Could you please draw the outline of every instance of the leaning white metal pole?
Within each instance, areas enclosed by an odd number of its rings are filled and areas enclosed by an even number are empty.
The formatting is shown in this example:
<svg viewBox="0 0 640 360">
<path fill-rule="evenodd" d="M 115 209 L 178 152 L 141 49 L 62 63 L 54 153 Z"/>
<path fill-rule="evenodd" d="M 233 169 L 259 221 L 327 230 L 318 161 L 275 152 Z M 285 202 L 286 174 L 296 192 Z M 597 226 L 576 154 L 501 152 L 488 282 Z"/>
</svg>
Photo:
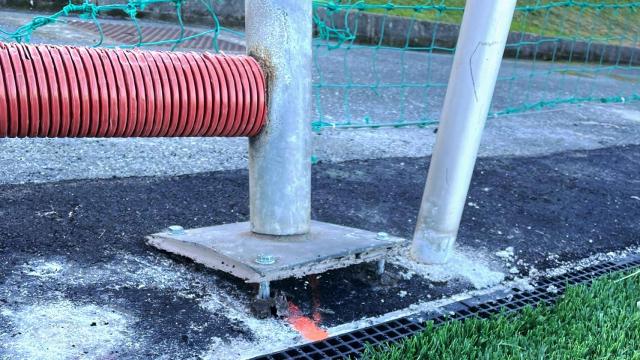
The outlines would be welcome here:
<svg viewBox="0 0 640 360">
<path fill-rule="evenodd" d="M 311 127 L 308 121 L 311 111 L 312 21 L 312 0 L 246 0 L 245 7 L 247 52 L 261 63 L 268 82 L 268 105 L 267 124 L 260 135 L 250 139 L 249 154 L 250 216 L 251 230 L 256 233 L 271 235 L 292 235 L 308 233 L 310 225 L 311 150 Z"/>
<path fill-rule="evenodd" d="M 482 134 L 492 98 L 516 3 L 516 0 L 467 0 L 450 77 L 442 111 L 438 132 L 412 245 L 412 254 L 416 260 L 427 263 L 445 263 L 452 252 L 457 235 L 477 155 Z"/>
</svg>

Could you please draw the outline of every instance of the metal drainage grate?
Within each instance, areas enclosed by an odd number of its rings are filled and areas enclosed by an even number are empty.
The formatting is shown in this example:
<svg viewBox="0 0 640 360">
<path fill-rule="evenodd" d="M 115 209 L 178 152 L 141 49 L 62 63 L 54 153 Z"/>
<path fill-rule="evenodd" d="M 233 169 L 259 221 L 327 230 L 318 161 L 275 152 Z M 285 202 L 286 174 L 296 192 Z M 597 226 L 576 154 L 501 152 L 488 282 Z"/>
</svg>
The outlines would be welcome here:
<svg viewBox="0 0 640 360">
<path fill-rule="evenodd" d="M 454 320 L 459 320 L 475 316 L 486 318 L 501 311 L 510 312 L 518 311 L 528 305 L 535 306 L 540 303 L 551 304 L 563 293 L 568 285 L 581 284 L 610 273 L 640 267 L 640 255 L 632 255 L 618 261 L 610 261 L 553 277 L 537 279 L 537 286 L 531 290 L 518 289 L 504 290 L 454 303 L 444 307 L 437 313 L 425 313 L 397 319 L 319 341 L 294 347 L 278 352 L 253 358 L 253 360 L 276 360 L 303 359 L 307 360 L 332 359 L 340 359 L 350 357 L 358 357 L 364 350 L 365 344 L 376 345 L 383 343 L 393 343 L 424 330 L 426 321 L 431 320 L 436 326 Z"/>
</svg>

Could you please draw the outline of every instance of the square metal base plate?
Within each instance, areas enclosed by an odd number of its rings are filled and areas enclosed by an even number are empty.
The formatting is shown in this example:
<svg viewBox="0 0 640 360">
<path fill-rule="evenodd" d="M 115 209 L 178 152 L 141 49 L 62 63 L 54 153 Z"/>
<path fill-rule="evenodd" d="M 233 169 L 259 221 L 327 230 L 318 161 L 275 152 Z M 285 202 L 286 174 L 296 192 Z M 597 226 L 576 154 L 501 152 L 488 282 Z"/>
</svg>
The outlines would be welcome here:
<svg viewBox="0 0 640 360">
<path fill-rule="evenodd" d="M 224 271 L 251 283 L 270 281 L 293 277 L 302 277 L 308 274 L 315 274 L 359 263 L 382 259 L 390 253 L 395 251 L 405 243 L 404 239 L 392 236 L 382 237 L 372 232 L 331 224 L 313 221 L 310 233 L 304 235 L 284 236 L 271 236 L 252 233 L 248 222 L 185 230 L 185 234 L 175 235 L 165 232 L 154 234 L 147 237 L 149 245 L 163 250 L 190 258 L 209 267 Z M 256 260 L 259 255 L 268 255 L 275 258 L 275 262 L 269 265 L 259 264 Z"/>
</svg>

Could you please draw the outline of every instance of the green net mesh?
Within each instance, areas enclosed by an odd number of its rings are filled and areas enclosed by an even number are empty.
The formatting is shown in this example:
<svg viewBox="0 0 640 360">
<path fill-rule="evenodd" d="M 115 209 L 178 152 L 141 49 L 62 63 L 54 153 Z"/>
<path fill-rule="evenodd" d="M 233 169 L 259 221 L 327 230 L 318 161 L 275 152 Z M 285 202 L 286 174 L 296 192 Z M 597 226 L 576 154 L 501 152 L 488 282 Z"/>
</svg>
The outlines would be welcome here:
<svg viewBox="0 0 640 360">
<path fill-rule="evenodd" d="M 31 42 L 34 35 L 47 31 L 43 27 L 54 24 L 66 24 L 93 31 L 98 35 L 94 43 L 75 45 L 100 46 L 110 46 L 124 48 L 151 46 L 156 47 L 170 47 L 172 51 L 180 46 L 189 47 L 198 41 L 200 45 L 204 39 L 206 47 L 218 52 L 218 36 L 222 28 L 215 13 L 211 2 L 203 0 L 190 1 L 176 0 L 146 0 L 122 2 L 115 1 L 111 3 L 99 5 L 88 0 L 81 3 L 70 1 L 59 11 L 47 16 L 36 16 L 31 21 L 12 30 L 0 29 L 0 40 L 5 41 Z M 195 30 L 186 26 L 183 20 L 183 12 L 186 3 L 193 9 L 193 3 L 200 7 L 200 13 L 205 13 L 210 16 L 210 28 Z M 175 24 L 160 24 L 143 26 L 139 19 L 145 10 L 154 9 L 168 18 L 175 18 Z M 164 32 L 158 34 L 158 27 L 165 27 Z"/>
<path fill-rule="evenodd" d="M 424 126 L 435 123 L 445 94 L 458 31 L 464 8 L 464 0 L 436 0 L 426 1 L 404 0 L 317 1 L 315 15 L 318 37 L 315 42 L 316 79 L 314 86 L 316 113 L 315 128 L 340 127 Z M 640 30 L 640 2 L 616 0 L 594 2 L 537 0 L 533 1 L 519 1 L 513 22 L 491 109 L 491 116 L 496 116 L 538 110 L 546 107 L 595 101 L 602 102 L 625 102 L 638 100 L 640 93 L 640 50 L 637 43 Z"/>
<path fill-rule="evenodd" d="M 314 106 L 312 122 L 314 129 L 335 128 L 427 126 L 436 123 L 446 90 L 458 32 L 464 9 L 464 0 L 315 0 L 314 5 Z M 640 2 L 624 0 L 579 1 L 519 0 L 490 112 L 491 117 L 540 110 L 548 107 L 589 102 L 625 103 L 640 100 L 640 53 L 638 38 L 640 31 Z M 222 27 L 214 9 L 216 4 L 206 0 L 150 0 L 97 3 L 88 0 L 83 3 L 70 2 L 59 11 L 49 16 L 38 16 L 27 24 L 0 31 L 0 40 L 31 41 L 48 27 L 62 23 L 92 31 L 97 36 L 93 42 L 80 45 L 134 47 L 144 46 L 171 49 L 242 50 L 242 32 Z M 201 18 L 198 26 L 185 25 L 185 20 L 196 8 L 209 19 L 203 27 Z M 143 15 L 154 12 L 171 21 L 162 24 L 145 20 Z"/>
</svg>

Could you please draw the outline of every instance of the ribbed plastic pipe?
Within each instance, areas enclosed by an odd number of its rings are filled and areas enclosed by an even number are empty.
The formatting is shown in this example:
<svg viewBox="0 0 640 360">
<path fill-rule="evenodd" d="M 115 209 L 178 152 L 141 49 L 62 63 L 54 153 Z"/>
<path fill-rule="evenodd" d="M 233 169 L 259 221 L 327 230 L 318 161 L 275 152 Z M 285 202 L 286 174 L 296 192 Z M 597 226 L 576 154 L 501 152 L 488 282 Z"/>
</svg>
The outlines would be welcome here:
<svg viewBox="0 0 640 360">
<path fill-rule="evenodd" d="M 29 45 L 10 43 L 0 43 L 0 137 L 137 137 L 256 136 L 264 126 L 266 113 L 265 77 L 259 65 L 252 57 L 216 55 L 190 52 L 182 53 L 43 45 Z"/>
</svg>

